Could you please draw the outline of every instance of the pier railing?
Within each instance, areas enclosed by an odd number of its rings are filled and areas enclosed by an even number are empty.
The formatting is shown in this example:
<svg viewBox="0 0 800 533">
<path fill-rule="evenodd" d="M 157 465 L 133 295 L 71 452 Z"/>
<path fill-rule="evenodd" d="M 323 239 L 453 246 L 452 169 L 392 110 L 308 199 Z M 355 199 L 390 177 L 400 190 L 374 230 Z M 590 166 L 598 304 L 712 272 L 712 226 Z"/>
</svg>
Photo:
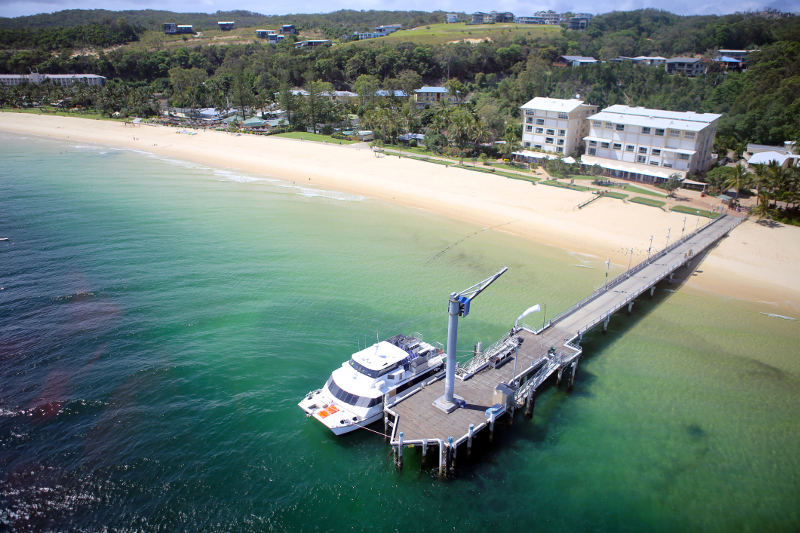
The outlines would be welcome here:
<svg viewBox="0 0 800 533">
<path fill-rule="evenodd" d="M 723 214 L 702 227 L 684 236 L 630 269 L 624 272 L 606 284 L 592 292 L 590 295 L 550 319 L 544 329 L 553 325 L 566 316 L 589 303 L 601 295 L 607 292 L 634 275 L 651 264 L 657 261 L 676 248 L 694 236 L 704 231 L 728 216 Z"/>
</svg>

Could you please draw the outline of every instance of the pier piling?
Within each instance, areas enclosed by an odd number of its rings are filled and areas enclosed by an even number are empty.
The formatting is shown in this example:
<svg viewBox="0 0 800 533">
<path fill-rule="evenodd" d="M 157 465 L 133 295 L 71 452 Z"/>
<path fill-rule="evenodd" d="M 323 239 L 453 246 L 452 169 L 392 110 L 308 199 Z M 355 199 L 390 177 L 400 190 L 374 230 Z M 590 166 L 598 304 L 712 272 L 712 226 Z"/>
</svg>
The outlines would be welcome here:
<svg viewBox="0 0 800 533">
<path fill-rule="evenodd" d="M 471 453 L 474 431 L 474 424 L 470 424 L 469 426 L 467 444 L 467 455 L 469 456 Z"/>
</svg>

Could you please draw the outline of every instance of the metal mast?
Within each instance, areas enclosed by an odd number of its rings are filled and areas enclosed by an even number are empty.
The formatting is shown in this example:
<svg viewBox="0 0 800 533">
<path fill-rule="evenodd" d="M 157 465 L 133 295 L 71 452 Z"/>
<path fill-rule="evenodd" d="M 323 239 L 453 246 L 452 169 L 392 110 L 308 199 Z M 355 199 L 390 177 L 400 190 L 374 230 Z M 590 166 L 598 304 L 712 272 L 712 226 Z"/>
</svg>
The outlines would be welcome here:
<svg viewBox="0 0 800 533">
<path fill-rule="evenodd" d="M 434 401 L 434 405 L 445 412 L 449 413 L 456 409 L 459 405 L 454 392 L 454 383 L 456 364 L 456 353 L 458 322 L 458 317 L 465 317 L 469 314 L 471 301 L 475 298 L 492 283 L 508 270 L 506 266 L 499 271 L 486 279 L 458 293 L 451 293 L 449 300 L 449 314 L 447 348 L 445 387 L 445 394 Z"/>
</svg>

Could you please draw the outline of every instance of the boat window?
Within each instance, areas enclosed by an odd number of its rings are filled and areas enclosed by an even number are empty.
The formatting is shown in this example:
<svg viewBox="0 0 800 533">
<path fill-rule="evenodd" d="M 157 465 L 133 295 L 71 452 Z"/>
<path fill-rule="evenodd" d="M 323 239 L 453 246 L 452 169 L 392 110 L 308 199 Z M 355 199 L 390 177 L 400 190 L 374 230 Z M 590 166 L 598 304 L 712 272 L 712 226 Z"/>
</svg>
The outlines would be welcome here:
<svg viewBox="0 0 800 533">
<path fill-rule="evenodd" d="M 377 370 L 370 369 L 362 365 L 353 359 L 349 359 L 349 363 L 353 369 L 360 373 L 372 378 L 376 378 L 381 376 L 397 368 L 398 364 L 396 363 L 387 367 L 383 369 Z"/>
<path fill-rule="evenodd" d="M 376 405 L 381 402 L 381 397 L 372 398 L 364 397 L 347 392 L 341 388 L 330 378 L 326 384 L 328 389 L 334 397 L 347 404 L 359 407 L 371 407 Z"/>
</svg>

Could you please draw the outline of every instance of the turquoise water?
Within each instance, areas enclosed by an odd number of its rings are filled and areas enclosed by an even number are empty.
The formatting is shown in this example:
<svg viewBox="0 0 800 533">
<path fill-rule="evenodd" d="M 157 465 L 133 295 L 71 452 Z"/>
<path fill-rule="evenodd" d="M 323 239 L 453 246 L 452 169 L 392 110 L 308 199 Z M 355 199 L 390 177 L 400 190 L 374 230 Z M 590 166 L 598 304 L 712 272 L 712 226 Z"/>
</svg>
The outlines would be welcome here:
<svg viewBox="0 0 800 533">
<path fill-rule="evenodd" d="M 456 478 L 442 482 L 409 450 L 403 472 L 393 470 L 390 450 L 380 437 L 365 431 L 334 439 L 295 405 L 306 391 L 320 387 L 330 372 L 360 346 L 395 333 L 419 331 L 431 342 L 445 340 L 447 297 L 506 265 L 511 269 L 477 300 L 459 332 L 460 359 L 466 358 L 475 341 L 493 342 L 529 304 L 546 303 L 550 316 L 601 284 L 605 266 L 598 258 L 537 246 L 508 236 L 364 198 L 159 159 L 139 153 L 5 136 L 0 137 L 0 235 L 11 239 L 0 244 L 0 527 L 15 530 L 67 529 L 226 530 L 472 530 L 526 528 L 535 530 L 796 531 L 800 526 L 800 363 L 796 354 L 800 323 L 761 315 L 773 309 L 682 288 L 638 303 L 632 315 L 612 318 L 609 334 L 589 335 L 573 393 L 551 387 L 538 399 L 533 423 L 521 417 L 498 431 L 493 445 L 480 441 L 473 459 L 460 458 Z"/>
</svg>

